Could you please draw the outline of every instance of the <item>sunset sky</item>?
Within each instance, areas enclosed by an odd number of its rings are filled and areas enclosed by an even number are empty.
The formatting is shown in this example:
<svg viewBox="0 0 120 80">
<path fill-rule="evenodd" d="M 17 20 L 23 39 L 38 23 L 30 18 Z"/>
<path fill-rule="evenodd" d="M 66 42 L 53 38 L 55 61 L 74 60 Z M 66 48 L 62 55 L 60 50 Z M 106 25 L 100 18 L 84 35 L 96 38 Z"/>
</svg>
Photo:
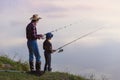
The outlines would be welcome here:
<svg viewBox="0 0 120 80">
<path fill-rule="evenodd" d="M 94 27 L 104 24 L 104 26 L 108 26 L 107 29 L 103 30 L 102 34 L 100 37 L 102 36 L 106 38 L 108 37 L 114 40 L 115 41 L 120 41 L 118 40 L 120 37 L 116 36 L 120 34 L 119 29 L 119 20 L 120 18 L 119 13 L 120 15 L 119 3 L 120 1 L 116 0 L 74 0 L 49 0 L 34 0 L 36 1 L 30 0 L 17 0 L 13 1 L 9 0 L 1 0 L 0 3 L 0 11 L 1 15 L 0 16 L 1 18 L 0 23 L 1 21 L 0 27 L 1 25 L 1 31 L 0 29 L 1 35 L 0 34 L 1 39 L 0 44 L 4 46 L 8 46 L 21 44 L 24 43 L 24 31 L 25 27 L 29 21 L 29 18 L 34 14 L 39 14 L 39 16 L 43 18 L 39 24 L 38 23 L 39 28 L 39 32 L 45 32 L 70 24 L 75 22 L 82 23 L 73 28 L 70 34 L 74 33 L 76 29 L 82 30 L 83 32 L 89 31 L 89 26 L 93 26 L 93 31 L 94 29 Z M 94 38 L 99 38 L 96 33 L 96 35 L 94 35 Z M 83 26 L 85 29 L 85 31 L 84 31 Z M 63 31 L 63 33 L 65 32 L 67 31 Z M 69 36 L 66 38 L 70 38 Z M 88 24 L 87 26 L 85 25 Z"/>
<path fill-rule="evenodd" d="M 93 55 L 92 61 L 94 57 L 96 57 L 94 61 L 99 59 L 100 61 L 101 59 L 100 65 L 104 65 L 105 69 L 101 68 L 101 72 L 107 74 L 112 78 L 117 80 L 119 75 L 114 74 L 117 70 L 120 65 L 117 64 L 120 60 L 119 58 L 120 54 L 119 55 L 120 49 L 120 0 L 0 0 L 0 30 L 0 53 L 3 54 L 3 52 L 11 56 L 11 57 L 15 55 L 17 52 L 20 57 L 17 58 L 22 58 L 24 53 L 25 54 L 27 59 L 27 57 L 28 53 L 26 43 L 25 30 L 26 26 L 30 21 L 30 16 L 31 18 L 33 14 L 37 14 L 42 18 L 37 25 L 38 33 L 43 34 L 61 27 L 63 27 L 70 24 L 74 24 L 73 25 L 67 28 L 57 32 L 53 33 L 54 35 L 53 40 L 52 40 L 54 48 L 57 48 L 68 42 L 69 42 L 89 32 L 101 27 L 105 27 L 103 29 L 80 40 L 70 45 L 65 47 L 65 52 L 62 53 L 68 53 L 64 56 L 71 55 L 71 57 L 73 52 L 79 53 L 83 53 L 84 54 L 79 54 L 79 56 L 84 56 L 89 59 L 85 62 L 90 62 L 88 61 L 92 59 L 91 58 Z M 42 50 L 42 44 L 43 40 L 39 40 L 38 42 L 41 52 Z M 87 65 L 82 66 L 84 65 L 79 65 L 84 67 L 84 66 L 89 70 L 87 71 L 91 70 L 91 67 L 86 67 Z M 101 51 L 102 52 L 99 56 L 95 54 L 100 52 Z M 102 62 L 102 61 L 108 64 L 107 67 Z M 91 57 L 86 57 L 88 53 L 93 53 L 88 55 Z M 113 62 L 115 66 L 110 66 L 108 65 L 113 65 Z M 102 59 L 97 57 L 102 56 Z M 97 62 L 94 64 L 98 65 Z M 110 60 L 112 62 L 109 64 Z M 84 60 L 83 57 L 82 60 Z M 84 69 L 83 72 L 85 72 Z"/>
</svg>

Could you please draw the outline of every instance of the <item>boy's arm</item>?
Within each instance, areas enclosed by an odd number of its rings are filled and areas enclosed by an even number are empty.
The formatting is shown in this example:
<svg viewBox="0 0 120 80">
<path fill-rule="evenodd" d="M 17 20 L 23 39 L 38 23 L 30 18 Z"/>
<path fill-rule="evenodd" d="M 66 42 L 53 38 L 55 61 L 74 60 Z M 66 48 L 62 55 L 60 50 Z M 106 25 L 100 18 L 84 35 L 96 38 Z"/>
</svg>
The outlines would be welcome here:
<svg viewBox="0 0 120 80">
<path fill-rule="evenodd" d="M 52 48 L 52 44 L 50 42 L 46 41 L 44 41 L 43 45 L 43 49 L 48 52 L 51 53 L 53 53 L 57 51 L 53 49 Z"/>
</svg>

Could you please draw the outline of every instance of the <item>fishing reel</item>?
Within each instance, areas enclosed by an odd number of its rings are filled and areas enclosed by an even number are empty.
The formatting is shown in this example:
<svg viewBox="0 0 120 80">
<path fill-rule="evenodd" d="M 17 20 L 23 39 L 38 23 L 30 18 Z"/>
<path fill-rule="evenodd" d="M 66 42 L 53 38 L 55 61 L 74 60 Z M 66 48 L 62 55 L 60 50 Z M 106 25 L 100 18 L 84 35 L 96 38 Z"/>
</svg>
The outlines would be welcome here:
<svg viewBox="0 0 120 80">
<path fill-rule="evenodd" d="M 59 49 L 58 53 L 60 53 L 64 51 L 63 49 Z"/>
</svg>

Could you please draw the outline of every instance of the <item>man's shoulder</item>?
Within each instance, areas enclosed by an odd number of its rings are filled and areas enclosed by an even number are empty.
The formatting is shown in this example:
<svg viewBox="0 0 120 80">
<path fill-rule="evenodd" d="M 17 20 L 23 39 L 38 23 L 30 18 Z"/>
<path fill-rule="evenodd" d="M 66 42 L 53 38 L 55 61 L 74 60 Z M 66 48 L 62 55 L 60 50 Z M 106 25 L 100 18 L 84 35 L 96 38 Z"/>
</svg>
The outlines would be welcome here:
<svg viewBox="0 0 120 80">
<path fill-rule="evenodd" d="M 32 25 L 34 24 L 30 23 L 26 26 L 34 26 Z"/>
<path fill-rule="evenodd" d="M 31 23 L 30 22 L 27 26 L 27 28 L 33 28 L 34 29 L 35 28 L 33 24 Z"/>
</svg>

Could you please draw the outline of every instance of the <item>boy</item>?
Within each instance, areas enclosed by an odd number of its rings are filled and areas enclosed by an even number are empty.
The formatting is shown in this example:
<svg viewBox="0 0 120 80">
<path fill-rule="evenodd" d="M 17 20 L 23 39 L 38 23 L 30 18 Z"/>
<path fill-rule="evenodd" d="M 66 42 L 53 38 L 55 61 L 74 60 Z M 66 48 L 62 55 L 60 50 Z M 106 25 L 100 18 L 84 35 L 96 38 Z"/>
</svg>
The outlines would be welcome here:
<svg viewBox="0 0 120 80">
<path fill-rule="evenodd" d="M 51 71 L 52 70 L 51 65 L 51 53 L 56 52 L 54 51 L 57 51 L 52 49 L 52 45 L 50 41 L 53 36 L 53 34 L 51 33 L 47 33 L 46 35 L 46 39 L 43 44 L 44 54 L 45 59 L 44 72 L 48 70 L 49 71 Z"/>
</svg>

